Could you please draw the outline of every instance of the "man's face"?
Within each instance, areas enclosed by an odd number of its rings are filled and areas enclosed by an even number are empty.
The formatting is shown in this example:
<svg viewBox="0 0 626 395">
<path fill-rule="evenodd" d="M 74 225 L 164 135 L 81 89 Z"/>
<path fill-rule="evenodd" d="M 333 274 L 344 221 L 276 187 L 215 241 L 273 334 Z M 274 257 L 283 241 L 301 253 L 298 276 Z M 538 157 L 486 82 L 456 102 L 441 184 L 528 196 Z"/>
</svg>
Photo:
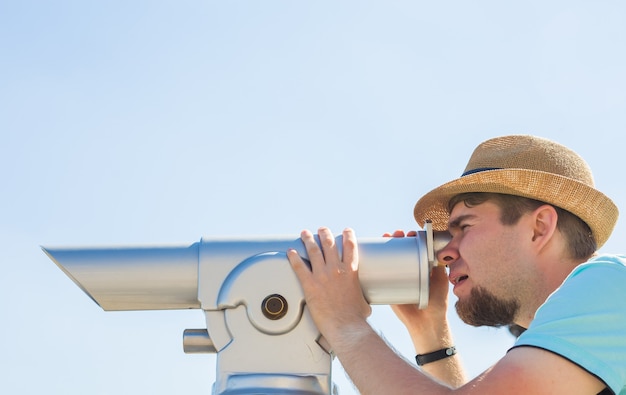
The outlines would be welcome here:
<svg viewBox="0 0 626 395">
<path fill-rule="evenodd" d="M 500 209 L 495 203 L 488 201 L 473 207 L 468 207 L 461 201 L 452 210 L 449 223 L 449 230 L 453 237 L 447 247 L 439 253 L 440 260 L 447 262 L 449 269 L 449 279 L 453 287 L 454 294 L 459 298 L 456 307 L 459 317 L 468 324 L 476 326 L 501 326 L 513 323 L 520 309 L 519 293 L 528 287 L 524 284 L 527 253 L 524 241 L 530 237 L 525 230 L 526 223 L 523 217 L 516 225 L 503 225 L 500 220 Z"/>
</svg>

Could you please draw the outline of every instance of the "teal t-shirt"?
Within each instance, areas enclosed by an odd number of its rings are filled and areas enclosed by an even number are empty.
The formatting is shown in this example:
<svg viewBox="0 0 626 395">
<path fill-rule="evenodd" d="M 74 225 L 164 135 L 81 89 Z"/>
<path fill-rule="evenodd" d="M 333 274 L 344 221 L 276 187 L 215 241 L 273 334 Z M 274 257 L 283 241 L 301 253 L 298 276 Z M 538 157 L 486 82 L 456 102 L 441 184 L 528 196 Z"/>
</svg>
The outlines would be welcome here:
<svg viewBox="0 0 626 395">
<path fill-rule="evenodd" d="M 531 346 L 551 351 L 573 362 L 599 378 L 616 394 L 626 395 L 626 255 L 600 255 L 577 267 L 537 311 L 535 317 L 530 326 L 517 340 L 514 347 Z"/>
</svg>

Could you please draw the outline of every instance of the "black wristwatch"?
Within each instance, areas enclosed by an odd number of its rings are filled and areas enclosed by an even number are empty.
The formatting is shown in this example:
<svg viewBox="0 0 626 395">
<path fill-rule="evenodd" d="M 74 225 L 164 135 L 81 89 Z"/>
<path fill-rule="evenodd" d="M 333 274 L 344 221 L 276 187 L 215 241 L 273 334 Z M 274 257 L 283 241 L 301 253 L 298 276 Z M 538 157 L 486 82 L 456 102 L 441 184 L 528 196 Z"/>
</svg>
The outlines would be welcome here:
<svg viewBox="0 0 626 395">
<path fill-rule="evenodd" d="M 443 359 L 447 358 L 456 354 L 456 350 L 455 345 L 451 347 L 442 349 L 430 353 L 424 354 L 420 354 L 416 355 L 415 359 L 418 366 L 422 366 L 428 363 L 434 362 Z"/>
</svg>

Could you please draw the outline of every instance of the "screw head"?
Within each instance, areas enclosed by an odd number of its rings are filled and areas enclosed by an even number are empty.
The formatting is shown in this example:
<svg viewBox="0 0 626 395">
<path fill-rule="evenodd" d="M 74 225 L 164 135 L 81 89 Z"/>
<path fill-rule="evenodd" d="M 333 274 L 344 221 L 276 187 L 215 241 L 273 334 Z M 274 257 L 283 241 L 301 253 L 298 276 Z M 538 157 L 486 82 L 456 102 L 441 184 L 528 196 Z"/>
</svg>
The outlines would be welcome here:
<svg viewBox="0 0 626 395">
<path fill-rule="evenodd" d="M 288 304 L 286 299 L 282 295 L 278 294 L 271 294 L 264 299 L 261 306 L 263 314 L 267 318 L 271 320 L 277 320 L 283 317 L 287 312 L 288 308 Z"/>
</svg>

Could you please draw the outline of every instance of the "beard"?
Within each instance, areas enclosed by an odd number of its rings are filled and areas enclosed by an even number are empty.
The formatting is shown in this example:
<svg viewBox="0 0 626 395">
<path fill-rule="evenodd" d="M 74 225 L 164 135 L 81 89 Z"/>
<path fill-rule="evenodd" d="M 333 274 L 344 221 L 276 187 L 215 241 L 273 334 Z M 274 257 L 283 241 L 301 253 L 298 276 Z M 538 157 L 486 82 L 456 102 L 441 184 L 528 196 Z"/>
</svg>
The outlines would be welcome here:
<svg viewBox="0 0 626 395">
<path fill-rule="evenodd" d="M 518 300 L 512 298 L 507 300 L 499 298 L 482 287 L 472 288 L 469 298 L 464 301 L 458 300 L 455 306 L 459 317 L 466 323 L 473 326 L 486 326 L 499 327 L 512 324 L 520 308 Z"/>
</svg>

